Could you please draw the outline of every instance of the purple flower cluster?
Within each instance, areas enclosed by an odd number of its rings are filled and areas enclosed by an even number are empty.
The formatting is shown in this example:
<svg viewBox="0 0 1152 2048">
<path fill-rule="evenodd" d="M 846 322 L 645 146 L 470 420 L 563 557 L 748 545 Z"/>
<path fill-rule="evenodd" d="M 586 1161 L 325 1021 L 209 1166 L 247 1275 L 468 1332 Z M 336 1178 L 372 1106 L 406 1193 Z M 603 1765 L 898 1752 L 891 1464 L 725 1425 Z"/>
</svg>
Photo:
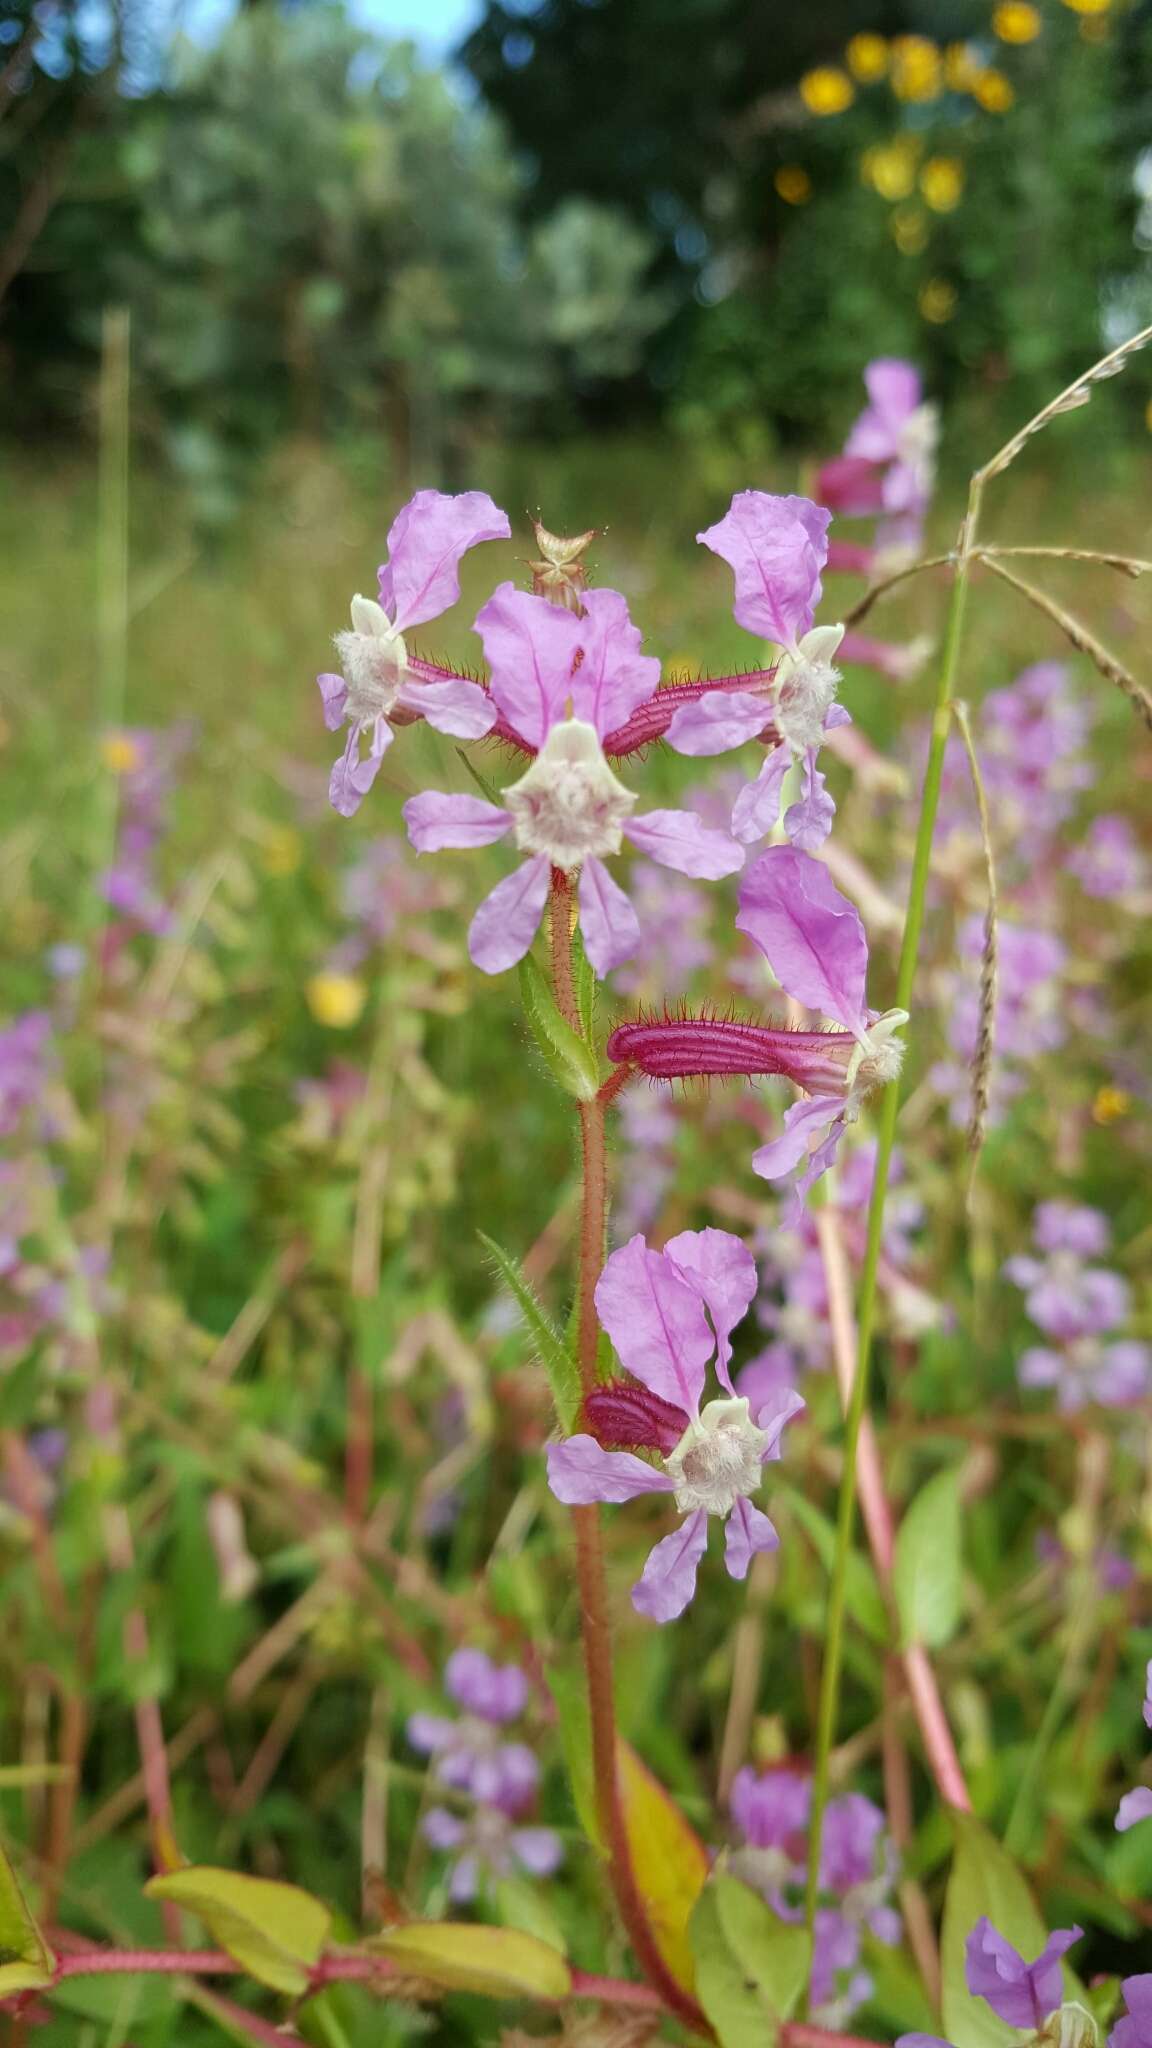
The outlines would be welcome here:
<svg viewBox="0 0 1152 2048">
<path fill-rule="evenodd" d="M 839 2030 L 871 1995 L 872 1981 L 860 1964 L 865 1929 L 889 1945 L 899 1941 L 902 1922 L 891 1901 L 897 1863 L 881 1810 L 865 1796 L 854 1793 L 830 1801 L 824 1816 L 819 1880 L 822 1901 L 817 1912 L 810 1993 L 813 2019 L 818 2025 Z M 732 1872 L 761 1893 L 780 1918 L 798 1923 L 803 1920 L 811 1780 L 788 1768 L 757 1773 L 745 1766 L 733 1781 L 729 1810 L 740 1840 L 729 1858 Z"/>
<path fill-rule="evenodd" d="M 596 1310 L 625 1370 L 625 1376 L 602 1384 L 584 1399 L 585 1430 L 548 1449 L 548 1479 L 554 1495 L 566 1504 L 623 1503 L 645 1494 L 670 1493 L 683 1519 L 675 1531 L 657 1542 L 631 1595 L 637 1611 L 660 1623 L 676 1619 L 691 1602 L 712 1516 L 725 1521 L 725 1563 L 731 1577 L 743 1580 L 756 1553 L 775 1548 L 779 1539 L 770 1518 L 752 1503 L 766 1463 L 780 1458 L 782 1428 L 805 1404 L 788 1390 L 752 1415 L 748 1400 L 735 1394 L 731 1376 L 731 1333 L 746 1313 L 758 1286 L 755 1262 L 742 1241 L 719 1229 L 682 1232 L 656 1253 L 638 1236 L 610 1256 L 596 1286 Z M 722 1390 L 720 1397 L 702 1400 L 710 1362 Z"/>
<path fill-rule="evenodd" d="M 473 1802 L 465 1813 L 436 1805 L 424 1815 L 422 1830 L 431 1847 L 452 1855 L 448 1893 L 458 1904 L 474 1899 L 485 1882 L 508 1876 L 518 1869 L 536 1876 L 551 1875 L 563 1857 L 560 1838 L 551 1828 L 530 1824 L 541 1772 L 535 1755 L 525 1742 L 506 1740 L 504 1731 L 523 1714 L 528 1701 L 528 1679 L 516 1664 L 498 1665 L 480 1650 L 463 1648 L 450 1655 L 444 1671 L 445 1691 L 462 1711 L 458 1719 L 417 1712 L 407 1722 L 408 1741 L 422 1754 L 432 1758 L 434 1781 Z"/>
<path fill-rule="evenodd" d="M 1091 822 L 1081 843 L 1069 856 L 1068 867 L 1087 895 L 1095 899 L 1118 901 L 1136 910 L 1147 910 L 1152 889 L 1152 864 L 1138 842 L 1132 827 L 1124 817 L 1116 814 L 1101 814 Z"/>
<path fill-rule="evenodd" d="M 1034 1254 L 1014 1256 L 1005 1263 L 1005 1275 L 1024 1292 L 1028 1316 L 1049 1342 L 1026 1350 L 1019 1361 L 1018 1376 L 1022 1387 L 1055 1387 L 1059 1406 L 1069 1412 L 1091 1403 L 1122 1408 L 1140 1404 L 1152 1386 L 1152 1345 L 1114 1334 L 1129 1318 L 1132 1294 L 1124 1277 L 1110 1268 L 1088 1263 L 1106 1253 L 1111 1242 L 1108 1221 L 1099 1211 L 1052 1199 L 1039 1205 L 1033 1219 Z"/>
</svg>

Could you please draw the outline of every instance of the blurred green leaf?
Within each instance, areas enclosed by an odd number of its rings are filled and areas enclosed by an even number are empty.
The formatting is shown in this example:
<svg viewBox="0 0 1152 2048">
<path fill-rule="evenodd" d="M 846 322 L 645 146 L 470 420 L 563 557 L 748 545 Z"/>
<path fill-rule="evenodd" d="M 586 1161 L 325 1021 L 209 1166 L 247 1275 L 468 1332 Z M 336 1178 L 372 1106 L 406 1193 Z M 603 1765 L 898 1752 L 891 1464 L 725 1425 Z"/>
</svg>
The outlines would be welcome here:
<svg viewBox="0 0 1152 2048">
<path fill-rule="evenodd" d="M 597 1093 L 600 1085 L 599 1065 L 592 1050 L 562 1016 L 542 971 L 531 954 L 526 954 L 519 964 L 519 985 L 524 1014 L 545 1062 L 560 1087 L 578 1101 L 591 1101 Z"/>
<path fill-rule="evenodd" d="M 962 1523 L 957 1470 L 950 1468 L 938 1474 L 921 1489 L 903 1519 L 897 1535 L 893 1583 L 904 1643 L 933 1649 L 942 1647 L 951 1637 L 960 1619 L 962 1587 L 961 1556 Z"/>
<path fill-rule="evenodd" d="M 565 1959 L 551 1943 L 516 1929 L 446 1922 L 414 1922 L 372 1937 L 364 1946 L 369 1952 L 387 1957 L 405 1972 L 447 1989 L 469 1990 L 493 1997 L 525 1996 L 558 2001 L 571 1992 L 571 1973 Z"/>
<path fill-rule="evenodd" d="M 575 1665 L 566 1669 L 553 1663 L 547 1671 L 548 1684 L 558 1712 L 560 1731 L 575 1810 L 590 1843 L 602 1855 L 607 1854 L 607 1844 L 600 1829 L 595 1793 L 595 1780 L 586 1679 L 582 1667 Z"/>
<path fill-rule="evenodd" d="M 19 1992 L 42 1987 L 52 1982 L 55 1959 L 27 1905 L 17 1876 L 6 1855 L 0 1849 L 0 1999 L 8 1998 Z"/>
<path fill-rule="evenodd" d="M 712 1879 L 698 1900 L 692 1916 L 691 1937 L 696 1966 L 696 1993 L 724 2048 L 772 2048 L 782 2023 L 794 2013 L 807 1983 L 811 1950 L 807 1930 L 781 1921 L 753 1890 L 725 1872 Z"/>
<path fill-rule="evenodd" d="M 578 1371 L 560 1335 L 539 1302 L 517 1263 L 490 1237 L 483 1230 L 477 1234 L 517 1304 L 538 1358 L 547 1374 L 560 1422 L 566 1430 L 572 1430 L 579 1412 L 581 1395 Z"/>
<path fill-rule="evenodd" d="M 956 1846 L 945 1896 L 941 1949 L 942 1979 L 942 2011 L 946 2038 L 957 2048 L 1003 2048 L 1018 2037 L 983 2000 L 971 1997 L 965 1981 L 965 1943 L 978 1920 L 985 1914 L 1029 1962 L 1042 1950 L 1048 1934 L 1027 1883 L 1009 1855 L 975 1816 L 956 1812 L 952 1817 Z"/>
<path fill-rule="evenodd" d="M 151 1879 L 144 1889 L 148 1897 L 172 1901 L 199 1917 L 222 1948 L 258 1981 L 290 1996 L 299 1996 L 308 1986 L 311 1971 L 320 1957 L 332 1924 L 328 1908 L 299 1887 L 202 1865 L 183 1869 Z"/>
<path fill-rule="evenodd" d="M 849 1613 L 858 1626 L 878 1642 L 886 1642 L 889 1634 L 888 1620 L 878 1583 L 871 1565 L 858 1550 L 849 1555 L 847 1580 Z M 790 1509 L 811 1540 L 826 1570 L 830 1571 L 835 1548 L 835 1530 L 832 1522 L 797 1490 L 785 1486 Z"/>
</svg>

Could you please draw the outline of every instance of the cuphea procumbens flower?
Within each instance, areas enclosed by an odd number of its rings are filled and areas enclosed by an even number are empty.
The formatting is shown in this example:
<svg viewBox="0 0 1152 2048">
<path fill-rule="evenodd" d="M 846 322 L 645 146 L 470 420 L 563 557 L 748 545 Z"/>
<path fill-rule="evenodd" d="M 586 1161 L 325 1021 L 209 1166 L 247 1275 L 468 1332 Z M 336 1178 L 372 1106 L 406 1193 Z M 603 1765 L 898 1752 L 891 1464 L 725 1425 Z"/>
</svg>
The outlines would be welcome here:
<svg viewBox="0 0 1152 2048">
<path fill-rule="evenodd" d="M 744 852 L 726 833 L 706 827 L 693 812 L 663 809 L 632 817 L 637 799 L 610 768 L 603 745 L 658 691 L 659 662 L 640 653 L 640 632 L 631 624 L 624 596 L 607 589 L 586 592 L 580 615 L 504 583 L 475 620 L 491 671 L 491 697 L 499 715 L 533 758 L 526 772 L 503 791 L 503 807 L 473 796 L 423 792 L 403 807 L 410 840 L 418 852 L 484 846 L 510 834 L 527 859 L 484 900 L 470 925 L 469 949 L 476 966 L 493 975 L 514 965 L 527 953 L 543 915 L 554 869 L 576 878 L 579 919 L 588 958 L 601 977 L 629 955 L 640 938 L 635 910 L 604 864 L 628 841 L 657 862 L 698 878 L 717 879 L 740 868 Z"/>
<path fill-rule="evenodd" d="M 1047 2024 L 1062 2008 L 1062 1981 L 1061 1958 L 1083 1934 L 1078 1926 L 1053 1932 L 1034 1961 L 1029 1964 L 985 1916 L 978 1921 L 967 1938 L 965 1953 L 965 1978 L 971 1996 L 984 1998 L 993 2011 L 1008 2024 L 1033 2036 L 1047 2032 Z M 894 2048 L 950 2048 L 950 2044 L 927 2034 L 913 2033 L 900 2036 Z M 1081 2038 L 1093 2039 L 1095 2028 L 1089 2014 L 1083 2014 L 1087 2032 Z M 1068 2013 L 1081 2013 L 1080 2007 L 1067 2007 Z"/>
<path fill-rule="evenodd" d="M 378 571 L 379 602 L 358 595 L 352 599 L 352 629 L 335 636 L 343 673 L 318 676 L 326 726 L 334 732 L 346 721 L 351 728 L 345 750 L 333 768 L 329 795 L 334 808 L 344 816 L 353 815 L 372 784 L 394 733 L 389 719 L 396 713 L 419 714 L 440 731 L 465 740 L 483 737 L 494 724 L 495 710 L 485 691 L 465 678 L 426 679 L 412 672 L 404 633 L 439 616 L 459 599 L 459 564 L 463 554 L 481 541 L 510 538 L 508 517 L 481 491 L 452 496 L 426 489 L 417 493 L 396 517 L 388 536 L 389 560 Z M 367 739 L 369 752 L 361 758 L 361 741 Z"/>
<path fill-rule="evenodd" d="M 1142 1974 L 1123 1979 L 1121 1987 L 1127 2007 L 1127 2014 L 1115 2026 L 1110 2036 L 1110 2048 L 1152 2048 L 1152 1974 Z"/>
<path fill-rule="evenodd" d="M 756 1264 L 742 1241 L 719 1229 L 674 1236 L 661 1253 L 652 1252 L 638 1235 L 608 1259 L 596 1288 L 596 1310 L 628 1375 L 594 1390 L 583 1403 L 586 1430 L 547 1450 L 549 1483 L 554 1494 L 567 1504 L 621 1503 L 646 1493 L 670 1493 L 684 1518 L 676 1530 L 656 1544 L 631 1595 L 637 1611 L 661 1623 L 680 1616 L 692 1597 L 712 1515 L 726 1520 L 726 1567 L 733 1578 L 744 1579 L 754 1553 L 777 1547 L 777 1531 L 750 1497 L 760 1489 L 763 1464 L 779 1458 L 782 1427 L 805 1406 L 798 1394 L 786 1389 L 753 1418 L 748 1401 L 735 1395 L 731 1377 L 731 1332 L 747 1311 L 757 1288 Z M 713 1359 L 723 1396 L 703 1402 L 708 1363 Z"/>
<path fill-rule="evenodd" d="M 769 680 L 752 690 L 710 693 L 677 711 L 668 728 L 669 745 L 691 756 L 719 754 L 763 735 L 770 723 L 772 744 L 757 778 L 739 793 L 732 814 L 733 833 L 746 845 L 764 838 L 776 823 L 786 774 L 795 759 L 800 765 L 801 793 L 783 819 L 789 839 L 812 851 L 828 836 L 835 810 L 815 760 L 828 727 L 849 722 L 847 713 L 835 703 L 838 675 L 833 661 L 844 631 L 842 626 L 815 627 L 813 621 L 822 590 L 820 573 L 827 557 L 826 530 L 832 514 L 807 499 L 747 491 L 734 495 L 726 517 L 696 537 L 731 565 L 735 579 L 734 613 L 739 624 L 782 648 L 780 659 Z"/>
</svg>

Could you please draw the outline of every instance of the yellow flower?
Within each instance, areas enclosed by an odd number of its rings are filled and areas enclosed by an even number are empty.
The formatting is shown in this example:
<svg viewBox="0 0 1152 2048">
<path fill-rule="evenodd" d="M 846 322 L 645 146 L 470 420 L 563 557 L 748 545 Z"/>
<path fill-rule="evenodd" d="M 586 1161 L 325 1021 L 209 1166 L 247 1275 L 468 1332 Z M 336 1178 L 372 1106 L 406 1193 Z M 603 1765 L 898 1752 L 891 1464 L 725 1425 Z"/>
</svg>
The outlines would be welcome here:
<svg viewBox="0 0 1152 2048">
<path fill-rule="evenodd" d="M 855 89 L 846 73 L 835 67 L 818 67 L 805 74 L 799 81 L 800 96 L 810 112 L 820 116 L 835 115 L 847 109 L 855 99 Z"/>
<path fill-rule="evenodd" d="M 779 196 L 786 202 L 793 205 L 805 204 L 812 194 L 812 181 L 806 170 L 799 166 L 787 165 L 779 167 L 774 176 L 774 187 Z"/>
<path fill-rule="evenodd" d="M 944 55 L 944 68 L 945 82 L 950 90 L 961 92 L 972 91 L 981 72 L 980 62 L 965 43 L 957 42 L 947 46 Z"/>
<path fill-rule="evenodd" d="M 962 197 L 965 177 L 964 166 L 959 159 L 941 156 L 930 158 L 924 165 L 920 174 L 920 189 L 927 204 L 935 212 L 944 213 L 954 210 Z"/>
<path fill-rule="evenodd" d="M 1016 95 L 1010 81 L 1001 73 L 993 69 L 987 69 L 978 76 L 973 88 L 974 97 L 987 112 L 1002 113 L 1008 111 L 1014 103 Z"/>
<path fill-rule="evenodd" d="M 898 138 L 889 143 L 872 146 L 863 153 L 861 160 L 861 175 L 883 198 L 894 202 L 908 197 L 914 189 L 919 145 L 913 138 Z"/>
<path fill-rule="evenodd" d="M 926 217 L 918 207 L 898 207 L 893 213 L 890 224 L 892 234 L 898 248 L 902 254 L 914 256 L 923 252 L 928 240 L 929 226 Z"/>
<path fill-rule="evenodd" d="M 1032 42 L 1040 35 L 1043 24 L 1039 9 L 1028 0 L 1000 0 L 992 15 L 993 32 L 999 40 L 1008 44 L 1021 45 Z"/>
<path fill-rule="evenodd" d="M 1064 4 L 1073 11 L 1083 16 L 1097 16 L 1108 12 L 1112 0 L 1064 0 Z"/>
<path fill-rule="evenodd" d="M 937 278 L 927 281 L 922 287 L 918 296 L 918 307 L 923 318 L 934 324 L 943 324 L 951 318 L 956 308 L 957 294 L 954 286 L 946 280 Z"/>
<path fill-rule="evenodd" d="M 940 49 L 929 39 L 921 36 L 910 35 L 897 38 L 893 41 L 891 79 L 893 90 L 899 99 L 920 104 L 938 98 L 942 88 L 943 69 Z"/>
<path fill-rule="evenodd" d="M 367 998 L 367 988 L 357 977 L 339 972 L 321 972 L 310 979 L 306 986 L 306 996 L 309 1007 L 316 1021 L 333 1029 L 346 1029 L 356 1024 L 362 1014 Z"/>
<path fill-rule="evenodd" d="M 846 58 L 849 69 L 857 80 L 864 83 L 874 82 L 884 77 L 888 68 L 888 48 L 884 37 L 870 33 L 859 33 L 851 38 L 846 48 Z"/>
<path fill-rule="evenodd" d="M 104 765 L 117 775 L 130 774 L 140 767 L 142 758 L 140 745 L 129 733 L 120 732 L 108 734 L 101 740 L 100 749 Z"/>
<path fill-rule="evenodd" d="M 1106 1084 L 1098 1090 L 1092 1105 L 1092 1120 L 1099 1125 L 1107 1126 L 1127 1115 L 1131 1107 L 1131 1098 L 1126 1090 Z"/>
<path fill-rule="evenodd" d="M 300 835 L 290 827 L 273 825 L 268 828 L 261 845 L 260 858 L 261 865 L 267 874 L 279 877 L 288 876 L 295 873 L 301 865 L 302 845 Z"/>
</svg>

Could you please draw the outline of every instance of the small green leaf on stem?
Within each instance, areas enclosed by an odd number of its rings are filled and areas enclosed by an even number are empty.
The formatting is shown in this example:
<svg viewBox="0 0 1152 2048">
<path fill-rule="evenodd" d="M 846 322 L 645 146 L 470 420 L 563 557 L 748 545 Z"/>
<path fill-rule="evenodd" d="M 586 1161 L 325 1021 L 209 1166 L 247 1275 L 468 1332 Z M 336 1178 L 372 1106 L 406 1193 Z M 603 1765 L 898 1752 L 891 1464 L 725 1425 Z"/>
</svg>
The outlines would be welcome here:
<svg viewBox="0 0 1152 2048">
<path fill-rule="evenodd" d="M 554 1326 L 516 1262 L 498 1243 L 482 1231 L 479 1236 L 499 1275 L 516 1302 L 538 1358 L 548 1377 L 559 1421 L 566 1430 L 572 1430 L 578 1415 L 581 1401 L 581 1390 L 577 1367 L 560 1333 Z"/>
<path fill-rule="evenodd" d="M 897 1536 L 893 1583 L 905 1648 L 916 1644 L 928 1649 L 939 1649 L 950 1639 L 961 1617 L 961 1514 L 958 1473 L 952 1467 L 938 1474 L 921 1489 L 903 1520 Z"/>
<path fill-rule="evenodd" d="M 754 2041 L 758 2048 L 772 2048 L 781 2026 L 795 2011 L 807 1982 L 811 1952 L 810 1937 L 804 1928 L 782 1922 L 756 1893 L 732 1876 L 721 1873 L 707 1886 L 692 1915 L 691 1935 L 696 1967 L 696 1992 L 723 2048 L 745 2048 Z"/>
<path fill-rule="evenodd" d="M 571 1972 L 565 1959 L 552 1944 L 517 1929 L 448 1922 L 414 1922 L 372 1937 L 364 1946 L 369 1953 L 383 1956 L 409 1974 L 444 1989 L 469 1991 L 497 1998 L 525 1996 L 556 2001 L 568 1997 L 572 1987 Z"/>
<path fill-rule="evenodd" d="M 608 1847 L 600 1828 L 596 1796 L 589 1706 L 585 1674 L 581 1667 L 553 1664 L 548 1668 L 547 1681 L 557 1710 L 560 1734 L 574 1807 L 586 1837 L 599 1854 L 607 1855 Z"/>
<path fill-rule="evenodd" d="M 566 1093 L 581 1101 L 592 1101 L 600 1087 L 599 1065 L 594 1052 L 562 1016 L 542 971 L 530 954 L 524 957 L 519 966 L 520 993 L 525 1016 L 542 1056 L 558 1084 Z"/>
<path fill-rule="evenodd" d="M 220 1868 L 192 1866 L 154 1878 L 145 1887 L 146 1896 L 171 1901 L 196 1915 L 221 1947 L 256 1980 L 289 1996 L 298 1997 L 306 1990 L 329 1933 L 332 1919 L 328 1908 L 301 1888 Z"/>
<path fill-rule="evenodd" d="M 674 1980 L 691 1995 L 694 1984 L 694 1958 L 688 1930 L 693 1910 L 707 1880 L 710 1866 L 707 1850 L 673 1799 L 626 1742 L 617 1740 L 618 1789 L 634 1879 L 659 1953 Z"/>
<path fill-rule="evenodd" d="M 21 1992 L 44 1987 L 53 1981 L 55 1959 L 26 1903 L 17 1877 L 5 1854 L 0 1849 L 0 2000 L 9 1998 Z"/>
</svg>

